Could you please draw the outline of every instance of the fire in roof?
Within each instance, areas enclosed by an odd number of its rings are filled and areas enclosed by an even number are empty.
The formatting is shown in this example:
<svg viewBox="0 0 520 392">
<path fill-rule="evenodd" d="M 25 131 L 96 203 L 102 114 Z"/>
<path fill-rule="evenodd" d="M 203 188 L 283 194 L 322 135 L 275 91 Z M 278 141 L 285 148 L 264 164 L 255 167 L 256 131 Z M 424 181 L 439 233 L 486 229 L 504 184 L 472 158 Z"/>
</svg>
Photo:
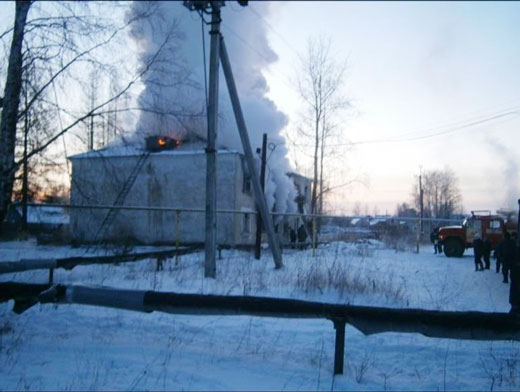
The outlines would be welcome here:
<svg viewBox="0 0 520 392">
<path fill-rule="evenodd" d="M 166 136 L 151 136 L 146 138 L 146 149 L 152 152 L 156 152 L 164 150 L 170 150 L 175 149 L 179 144 L 180 146 L 180 141 L 170 137 Z"/>
</svg>

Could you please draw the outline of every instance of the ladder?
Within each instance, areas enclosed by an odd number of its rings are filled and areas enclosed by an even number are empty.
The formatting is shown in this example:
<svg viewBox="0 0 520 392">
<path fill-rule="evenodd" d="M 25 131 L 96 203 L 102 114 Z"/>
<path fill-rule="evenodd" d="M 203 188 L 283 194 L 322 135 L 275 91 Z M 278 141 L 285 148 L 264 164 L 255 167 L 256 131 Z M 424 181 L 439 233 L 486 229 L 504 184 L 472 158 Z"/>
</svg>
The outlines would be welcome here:
<svg viewBox="0 0 520 392">
<path fill-rule="evenodd" d="M 140 155 L 136 163 L 129 176 L 125 182 L 122 188 L 119 192 L 112 206 L 107 213 L 94 237 L 93 244 L 100 245 L 103 241 L 103 240 L 119 211 L 117 207 L 122 205 L 136 180 L 140 171 L 150 154 L 150 152 L 146 152 Z M 86 252 L 88 252 L 91 247 L 89 246 Z"/>
</svg>

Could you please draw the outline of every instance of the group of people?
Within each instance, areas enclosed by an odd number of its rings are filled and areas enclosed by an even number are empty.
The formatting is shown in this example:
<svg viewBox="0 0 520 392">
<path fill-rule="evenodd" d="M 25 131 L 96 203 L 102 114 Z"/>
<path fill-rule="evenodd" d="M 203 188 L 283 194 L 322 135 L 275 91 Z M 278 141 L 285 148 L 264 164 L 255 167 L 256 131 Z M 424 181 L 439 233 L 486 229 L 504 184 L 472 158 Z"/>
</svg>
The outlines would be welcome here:
<svg viewBox="0 0 520 392">
<path fill-rule="evenodd" d="M 511 313 L 520 314 L 520 255 L 518 252 L 516 241 L 516 234 L 511 235 L 509 232 L 506 232 L 503 239 L 497 245 L 494 252 L 494 257 L 496 260 L 496 273 L 500 273 L 502 269 L 503 283 L 511 283 L 510 287 L 509 300 L 511 307 Z M 488 238 L 483 240 L 477 237 L 473 242 L 474 257 L 475 265 L 475 271 L 482 271 L 485 269 L 490 269 L 490 260 L 492 245 Z M 485 260 L 483 265 L 482 258 Z"/>
<path fill-rule="evenodd" d="M 474 257 L 475 265 L 475 271 L 482 271 L 485 269 L 490 269 L 490 264 L 491 264 L 490 260 L 492 247 L 490 240 L 486 237 L 483 241 L 480 237 L 476 237 L 473 242 Z M 485 267 L 481 260 L 484 259 Z"/>
<path fill-rule="evenodd" d="M 506 232 L 503 239 L 498 244 L 494 252 L 494 257 L 496 261 L 496 273 L 499 273 L 502 268 L 503 280 L 504 283 L 509 283 L 511 269 L 515 261 L 516 251 L 516 238 L 508 232 Z M 478 237 L 474 239 L 473 244 L 475 267 L 475 271 L 482 271 L 485 269 L 490 269 L 492 245 L 488 238 L 482 239 Z M 483 258 L 484 264 L 482 261 Z"/>
</svg>

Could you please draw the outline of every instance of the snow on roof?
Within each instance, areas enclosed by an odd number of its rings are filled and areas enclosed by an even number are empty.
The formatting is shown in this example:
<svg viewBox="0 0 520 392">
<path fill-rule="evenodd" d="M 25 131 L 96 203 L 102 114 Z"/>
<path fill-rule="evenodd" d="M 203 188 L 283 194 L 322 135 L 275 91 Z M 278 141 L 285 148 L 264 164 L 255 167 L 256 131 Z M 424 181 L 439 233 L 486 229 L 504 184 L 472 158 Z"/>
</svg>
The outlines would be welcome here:
<svg viewBox="0 0 520 392">
<path fill-rule="evenodd" d="M 385 218 L 375 218 L 377 219 L 370 220 L 370 226 L 375 225 L 386 222 L 388 220 Z"/>
<path fill-rule="evenodd" d="M 69 156 L 68 159 L 98 158 L 119 157 L 124 157 L 139 156 L 147 152 L 145 149 L 132 146 L 115 146 L 102 149 Z M 150 152 L 150 155 L 188 155 L 205 154 L 205 149 L 186 149 L 178 148 L 178 149 L 159 151 L 161 152 Z M 219 154 L 239 154 L 239 152 L 234 150 L 229 150 L 221 149 L 216 152 Z"/>
</svg>

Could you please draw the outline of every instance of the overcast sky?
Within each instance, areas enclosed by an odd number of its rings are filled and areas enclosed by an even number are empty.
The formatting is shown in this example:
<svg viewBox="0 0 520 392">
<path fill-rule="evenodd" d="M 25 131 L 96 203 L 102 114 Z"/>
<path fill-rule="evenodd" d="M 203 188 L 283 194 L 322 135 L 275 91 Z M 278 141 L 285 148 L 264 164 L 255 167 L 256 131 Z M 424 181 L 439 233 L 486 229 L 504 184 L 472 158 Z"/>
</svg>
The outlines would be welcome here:
<svg viewBox="0 0 520 392">
<path fill-rule="evenodd" d="M 465 210 L 498 208 L 508 205 L 516 209 L 516 199 L 520 197 L 518 182 L 519 154 L 515 151 L 520 144 L 520 2 L 275 2 L 267 16 L 269 41 L 278 58 L 266 74 L 270 89 L 270 96 L 289 117 L 289 128 L 295 124 L 300 103 L 289 81 L 297 63 L 297 53 L 304 53 L 308 37 L 320 36 L 331 39 L 332 55 L 338 59 L 349 58 L 345 94 L 352 99 L 354 110 L 344 119 L 344 140 L 354 143 L 354 150 L 345 157 L 345 164 L 352 168 L 354 173 L 365 173 L 370 181 L 368 187 L 357 186 L 337 195 L 337 203 L 345 205 L 348 210 L 355 201 L 369 204 L 371 213 L 376 205 L 380 213 L 394 212 L 396 203 L 409 200 L 414 176 L 422 170 L 452 168 L 459 178 Z M 262 12 L 263 3 L 250 2 L 251 10 L 234 8 L 241 12 Z"/>
</svg>

